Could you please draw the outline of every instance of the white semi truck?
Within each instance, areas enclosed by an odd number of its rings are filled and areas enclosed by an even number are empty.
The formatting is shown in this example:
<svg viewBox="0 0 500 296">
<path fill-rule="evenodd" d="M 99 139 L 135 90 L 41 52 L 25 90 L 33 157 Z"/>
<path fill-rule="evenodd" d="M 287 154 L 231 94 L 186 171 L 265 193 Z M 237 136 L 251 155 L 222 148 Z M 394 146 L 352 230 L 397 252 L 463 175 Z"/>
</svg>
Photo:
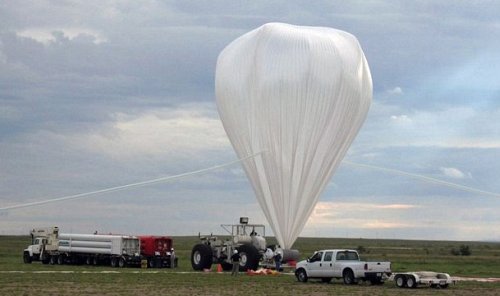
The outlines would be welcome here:
<svg viewBox="0 0 500 296">
<path fill-rule="evenodd" d="M 45 264 L 80 264 L 85 263 L 89 265 L 110 265 L 113 267 L 123 267 L 129 265 L 140 265 L 141 261 L 140 250 L 140 242 L 139 238 L 134 236 L 112 235 L 88 234 L 79 234 L 59 233 L 58 227 L 32 229 L 31 234 L 33 243 L 25 249 L 23 253 L 23 258 L 25 263 L 29 263 L 38 260 Z"/>
<path fill-rule="evenodd" d="M 324 282 L 329 282 L 334 278 L 342 278 L 345 284 L 355 284 L 360 280 L 369 281 L 373 284 L 383 284 L 386 279 L 391 275 L 391 262 L 368 262 L 360 261 L 358 253 L 354 250 L 334 249 L 316 251 L 309 259 L 298 262 L 296 266 L 295 273 L 298 281 L 305 282 L 310 278 L 316 278 L 320 279 Z"/>
</svg>

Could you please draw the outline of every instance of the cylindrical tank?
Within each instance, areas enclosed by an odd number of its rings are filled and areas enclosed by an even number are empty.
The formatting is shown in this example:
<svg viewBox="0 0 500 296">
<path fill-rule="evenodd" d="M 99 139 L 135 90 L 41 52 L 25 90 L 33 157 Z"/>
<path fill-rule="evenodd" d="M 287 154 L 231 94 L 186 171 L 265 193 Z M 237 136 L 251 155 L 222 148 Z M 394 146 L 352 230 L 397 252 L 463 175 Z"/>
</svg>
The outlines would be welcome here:
<svg viewBox="0 0 500 296">
<path fill-rule="evenodd" d="M 281 253 L 283 262 L 292 261 L 298 261 L 300 258 L 300 254 L 299 250 L 295 249 L 285 249 L 277 248 L 275 252 L 277 252 Z"/>
</svg>

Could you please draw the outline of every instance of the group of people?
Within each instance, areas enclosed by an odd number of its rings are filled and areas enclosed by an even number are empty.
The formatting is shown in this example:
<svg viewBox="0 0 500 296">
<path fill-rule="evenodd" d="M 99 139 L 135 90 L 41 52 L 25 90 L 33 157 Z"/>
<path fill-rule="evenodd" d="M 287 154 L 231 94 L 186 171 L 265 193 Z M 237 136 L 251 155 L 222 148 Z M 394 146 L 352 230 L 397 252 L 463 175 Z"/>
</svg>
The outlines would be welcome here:
<svg viewBox="0 0 500 296">
<path fill-rule="evenodd" d="M 231 255 L 232 269 L 231 276 L 236 276 L 238 275 L 241 257 L 238 251 L 238 250 L 235 249 L 232 256 Z M 281 266 L 282 256 L 280 252 L 276 252 L 275 256 L 274 257 L 276 271 L 280 271 L 281 270 Z"/>
</svg>

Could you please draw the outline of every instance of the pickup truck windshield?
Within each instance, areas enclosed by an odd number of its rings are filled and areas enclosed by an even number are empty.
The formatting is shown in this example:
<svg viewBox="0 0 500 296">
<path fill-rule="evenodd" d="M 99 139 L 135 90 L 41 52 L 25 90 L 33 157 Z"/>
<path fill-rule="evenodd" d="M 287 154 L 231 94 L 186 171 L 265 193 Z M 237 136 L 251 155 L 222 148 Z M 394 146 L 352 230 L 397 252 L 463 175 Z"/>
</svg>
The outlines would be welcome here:
<svg viewBox="0 0 500 296">
<path fill-rule="evenodd" d="M 359 260 L 358 254 L 356 252 L 348 251 L 340 251 L 342 252 L 338 252 L 336 256 L 336 260 Z"/>
</svg>

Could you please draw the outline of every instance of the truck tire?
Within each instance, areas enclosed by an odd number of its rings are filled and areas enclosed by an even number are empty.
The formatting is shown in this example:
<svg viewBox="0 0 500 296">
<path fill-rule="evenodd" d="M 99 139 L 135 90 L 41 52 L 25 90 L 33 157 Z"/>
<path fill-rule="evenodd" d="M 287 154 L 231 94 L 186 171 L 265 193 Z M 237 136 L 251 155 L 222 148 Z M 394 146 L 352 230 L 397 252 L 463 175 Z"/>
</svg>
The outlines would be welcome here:
<svg viewBox="0 0 500 296">
<path fill-rule="evenodd" d="M 114 268 L 117 267 L 118 263 L 118 259 L 116 257 L 112 257 L 110 261 L 111 268 L 112 267 Z"/>
<path fill-rule="evenodd" d="M 148 264 L 148 268 L 154 268 L 156 267 L 155 260 L 154 258 L 150 258 L 147 260 Z"/>
<path fill-rule="evenodd" d="M 125 259 L 126 258 L 120 257 L 118 260 L 118 267 L 122 268 L 126 267 L 127 263 Z"/>
<path fill-rule="evenodd" d="M 396 284 L 397 287 L 402 288 L 406 286 L 406 280 L 405 276 L 401 275 L 397 275 L 394 280 Z"/>
<path fill-rule="evenodd" d="M 30 264 L 32 263 L 32 259 L 28 252 L 24 252 L 23 255 L 23 260 L 25 264 Z"/>
<path fill-rule="evenodd" d="M 240 271 L 255 270 L 259 269 L 258 268 L 260 257 L 259 253 L 256 247 L 252 245 L 243 245 L 238 248 L 238 252 L 240 256 L 240 268 L 239 266 Z"/>
<path fill-rule="evenodd" d="M 307 282 L 308 278 L 307 274 L 305 270 L 301 268 L 302 269 L 298 269 L 295 273 L 296 277 L 299 282 L 303 282 L 303 283 Z"/>
<path fill-rule="evenodd" d="M 64 264 L 64 255 L 59 255 L 57 258 L 57 264 L 62 265 Z"/>
<path fill-rule="evenodd" d="M 417 285 L 415 277 L 411 275 L 409 275 L 406 280 L 406 286 L 409 288 L 416 288 Z"/>
<path fill-rule="evenodd" d="M 356 280 L 355 279 L 353 271 L 350 269 L 345 269 L 343 273 L 343 280 L 344 284 L 349 285 L 357 284 Z"/>
<path fill-rule="evenodd" d="M 211 267 L 213 258 L 212 251 L 211 247 L 205 244 L 198 244 L 193 247 L 191 255 L 191 260 L 192 268 L 195 270 L 200 271 L 204 269 L 210 269 Z"/>
<path fill-rule="evenodd" d="M 57 258 L 55 257 L 57 256 L 51 255 L 49 260 L 49 264 L 51 265 L 55 265 L 57 262 Z"/>
</svg>

